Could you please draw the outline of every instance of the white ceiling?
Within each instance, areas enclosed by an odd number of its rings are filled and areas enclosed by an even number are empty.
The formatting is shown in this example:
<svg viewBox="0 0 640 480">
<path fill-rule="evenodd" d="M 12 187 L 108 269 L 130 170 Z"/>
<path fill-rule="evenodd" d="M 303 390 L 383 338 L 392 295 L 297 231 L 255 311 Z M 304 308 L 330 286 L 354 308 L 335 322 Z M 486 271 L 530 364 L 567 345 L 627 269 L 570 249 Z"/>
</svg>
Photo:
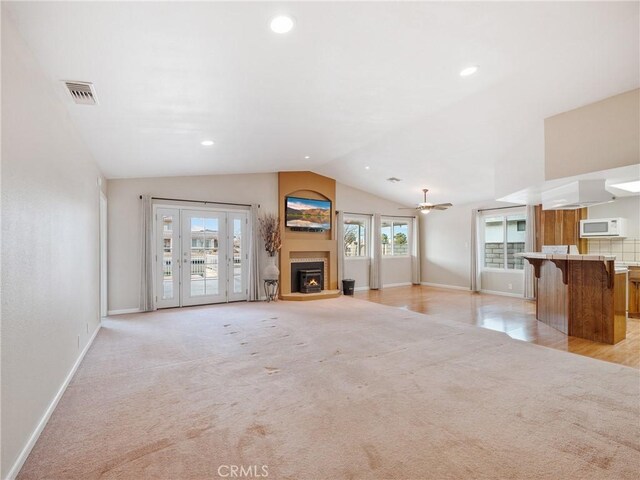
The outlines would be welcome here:
<svg viewBox="0 0 640 480">
<path fill-rule="evenodd" d="M 431 201 L 460 203 L 493 198 L 494 164 L 523 146 L 542 145 L 543 118 L 640 86 L 639 2 L 447 3 L 184 3 L 2 2 L 62 99 L 68 104 L 70 116 L 108 178 L 312 170 L 333 177 L 339 181 L 406 204 L 421 201 L 421 188 L 431 188 Z M 63 89 L 62 79 L 94 82 L 100 104 L 96 107 L 74 105 Z M 287 35 L 276 35 L 267 28 L 271 17 L 284 12 L 295 16 L 296 28 Z M 480 64 L 479 73 L 463 79 L 457 73 L 468 64 Z M 394 185 L 384 179 L 392 175 L 404 180 Z M 204 138 L 216 141 L 214 147 L 201 147 Z"/>
</svg>

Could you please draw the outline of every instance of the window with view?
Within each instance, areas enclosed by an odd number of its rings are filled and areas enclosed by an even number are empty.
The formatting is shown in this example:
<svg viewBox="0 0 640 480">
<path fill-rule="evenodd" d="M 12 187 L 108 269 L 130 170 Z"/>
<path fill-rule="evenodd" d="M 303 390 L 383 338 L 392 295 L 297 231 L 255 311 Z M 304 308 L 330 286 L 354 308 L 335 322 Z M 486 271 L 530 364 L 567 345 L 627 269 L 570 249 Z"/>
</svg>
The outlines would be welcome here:
<svg viewBox="0 0 640 480">
<path fill-rule="evenodd" d="M 368 250 L 368 226 L 369 220 L 367 217 L 345 216 L 344 225 L 344 257 L 366 257 L 369 255 Z"/>
<path fill-rule="evenodd" d="M 381 231 L 382 253 L 383 256 L 404 256 L 409 255 L 409 225 L 407 220 L 401 220 L 383 219 L 381 225 Z"/>
<path fill-rule="evenodd" d="M 522 214 L 515 214 L 513 215 L 493 216 L 484 218 L 484 261 L 483 263 L 485 268 L 509 270 L 523 270 L 524 266 L 523 257 L 518 257 L 514 254 L 525 252 L 526 215 Z"/>
</svg>

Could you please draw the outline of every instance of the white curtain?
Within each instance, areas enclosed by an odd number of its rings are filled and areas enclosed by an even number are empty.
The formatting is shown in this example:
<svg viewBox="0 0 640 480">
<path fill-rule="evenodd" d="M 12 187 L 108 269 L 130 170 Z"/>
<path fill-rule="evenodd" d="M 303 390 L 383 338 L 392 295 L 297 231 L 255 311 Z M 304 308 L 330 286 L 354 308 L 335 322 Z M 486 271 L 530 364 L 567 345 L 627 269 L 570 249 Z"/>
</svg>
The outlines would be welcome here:
<svg viewBox="0 0 640 480">
<path fill-rule="evenodd" d="M 535 221 L 535 206 L 527 204 L 526 211 L 525 252 L 531 252 L 535 251 L 535 240 L 536 236 Z M 524 260 L 524 297 L 531 300 L 536 298 L 536 286 L 534 268 L 528 261 Z"/>
<path fill-rule="evenodd" d="M 371 290 L 382 289 L 382 264 L 381 260 L 382 256 L 381 233 L 381 218 L 380 214 L 373 214 L 372 231 L 372 241 L 371 256 L 372 254 L 371 262 L 369 286 Z"/>
<path fill-rule="evenodd" d="M 152 200 L 150 195 L 141 195 L 141 264 L 140 287 L 140 307 L 141 311 L 151 311 L 156 309 L 155 304 L 154 289 L 153 268 L 154 264 L 153 259 L 153 235 Z"/>
<path fill-rule="evenodd" d="M 412 226 L 412 236 L 411 240 L 412 246 L 411 258 L 412 274 L 412 284 L 417 285 L 421 284 L 421 274 L 420 251 L 420 236 L 419 227 L 420 222 L 418 217 L 413 217 Z"/>
<path fill-rule="evenodd" d="M 249 240 L 248 279 L 249 301 L 256 301 L 260 299 L 260 282 L 259 259 L 259 253 L 258 222 L 258 205 L 252 203 L 250 210 L 250 229 Z"/>
<path fill-rule="evenodd" d="M 337 215 L 336 225 L 337 245 L 337 275 L 338 289 L 342 289 L 342 281 L 344 278 L 344 270 L 345 266 L 344 255 L 345 251 L 344 234 L 344 212 L 340 211 Z"/>
<path fill-rule="evenodd" d="M 474 292 L 479 292 L 481 289 L 481 270 L 478 262 L 481 260 L 481 255 L 479 255 L 479 250 L 481 243 L 479 237 L 481 231 L 479 225 L 481 216 L 477 208 L 472 210 L 471 225 L 471 248 L 470 255 L 471 253 L 470 278 L 471 282 L 470 289 Z"/>
</svg>

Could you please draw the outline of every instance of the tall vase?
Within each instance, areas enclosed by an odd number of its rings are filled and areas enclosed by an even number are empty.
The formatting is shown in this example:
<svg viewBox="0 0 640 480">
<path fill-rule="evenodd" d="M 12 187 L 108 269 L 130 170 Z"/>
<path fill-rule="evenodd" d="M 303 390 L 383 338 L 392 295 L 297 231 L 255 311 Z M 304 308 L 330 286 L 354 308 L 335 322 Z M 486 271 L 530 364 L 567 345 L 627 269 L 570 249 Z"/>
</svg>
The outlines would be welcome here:
<svg viewBox="0 0 640 480">
<path fill-rule="evenodd" d="M 267 265 L 263 271 L 263 280 L 278 280 L 280 272 L 276 264 L 276 255 L 272 256 L 269 256 L 267 260 L 268 260 Z"/>
</svg>

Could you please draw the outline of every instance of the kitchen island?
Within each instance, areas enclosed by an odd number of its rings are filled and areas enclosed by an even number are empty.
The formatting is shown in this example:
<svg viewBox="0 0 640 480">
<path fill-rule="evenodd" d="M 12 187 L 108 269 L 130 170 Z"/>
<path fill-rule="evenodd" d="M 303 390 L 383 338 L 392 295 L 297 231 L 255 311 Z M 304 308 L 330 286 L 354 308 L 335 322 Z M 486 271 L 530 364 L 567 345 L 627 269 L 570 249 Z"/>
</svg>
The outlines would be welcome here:
<svg viewBox="0 0 640 480">
<path fill-rule="evenodd" d="M 614 344 L 626 338 L 626 269 L 621 269 L 617 272 L 614 264 L 615 256 L 561 254 L 547 254 L 534 252 L 519 254 L 533 266 L 537 283 L 536 319 L 568 335 L 603 343 Z"/>
</svg>

